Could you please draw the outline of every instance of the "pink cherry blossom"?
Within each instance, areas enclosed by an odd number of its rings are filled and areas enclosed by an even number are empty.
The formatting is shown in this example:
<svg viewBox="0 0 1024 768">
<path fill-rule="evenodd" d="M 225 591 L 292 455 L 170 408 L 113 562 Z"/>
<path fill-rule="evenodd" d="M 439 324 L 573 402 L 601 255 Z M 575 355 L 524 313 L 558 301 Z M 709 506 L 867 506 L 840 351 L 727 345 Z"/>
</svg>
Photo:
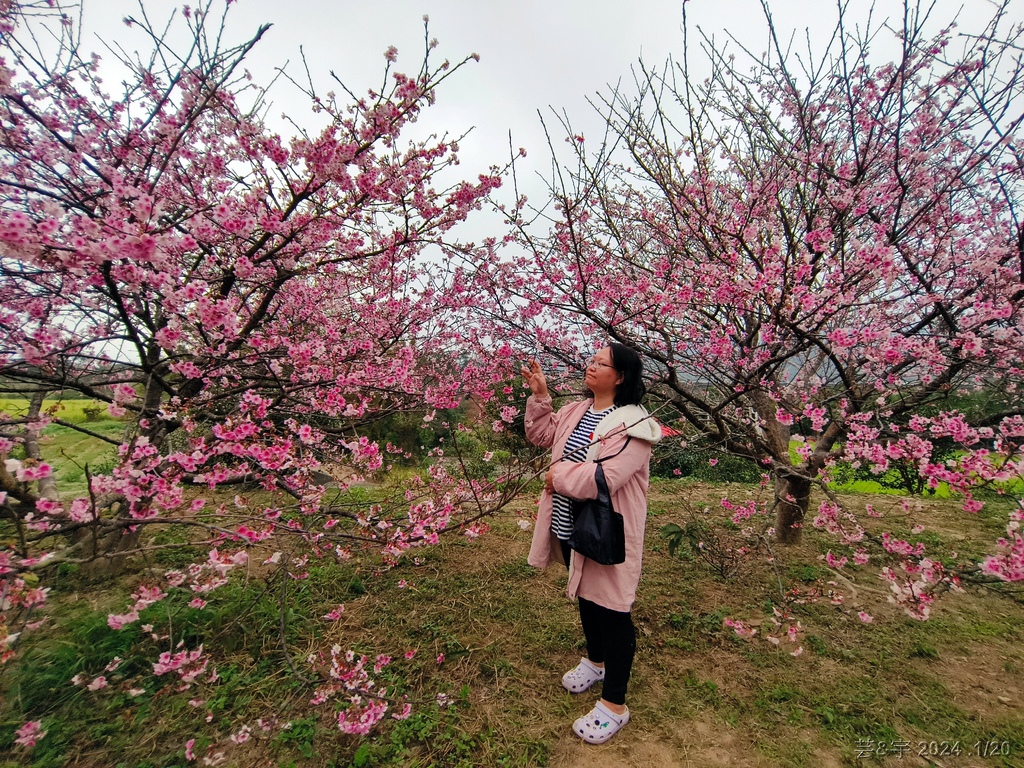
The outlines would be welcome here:
<svg viewBox="0 0 1024 768">
<path fill-rule="evenodd" d="M 16 731 L 15 745 L 29 749 L 34 747 L 38 741 L 44 737 L 47 731 L 41 729 L 41 721 L 37 720 L 27 722 Z"/>
<path fill-rule="evenodd" d="M 341 618 L 341 616 L 344 611 L 344 605 L 339 604 L 338 606 L 333 609 L 323 616 L 323 618 L 332 621 L 336 621 Z"/>
</svg>

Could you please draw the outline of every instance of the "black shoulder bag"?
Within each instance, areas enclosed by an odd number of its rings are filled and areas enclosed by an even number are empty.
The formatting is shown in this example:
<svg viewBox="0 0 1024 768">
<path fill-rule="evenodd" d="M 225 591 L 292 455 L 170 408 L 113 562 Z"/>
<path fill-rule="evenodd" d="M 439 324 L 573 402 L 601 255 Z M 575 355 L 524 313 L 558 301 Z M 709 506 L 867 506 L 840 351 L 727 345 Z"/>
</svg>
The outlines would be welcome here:
<svg viewBox="0 0 1024 768">
<path fill-rule="evenodd" d="M 612 565 L 625 562 L 625 547 L 624 524 L 622 515 L 614 510 L 601 461 L 619 455 L 632 437 L 628 437 L 626 443 L 620 451 L 613 455 L 597 461 L 595 472 L 595 479 L 598 493 L 596 499 L 573 500 L 571 505 L 574 518 L 573 530 L 567 542 L 570 548 L 589 559 L 604 565 Z"/>
</svg>

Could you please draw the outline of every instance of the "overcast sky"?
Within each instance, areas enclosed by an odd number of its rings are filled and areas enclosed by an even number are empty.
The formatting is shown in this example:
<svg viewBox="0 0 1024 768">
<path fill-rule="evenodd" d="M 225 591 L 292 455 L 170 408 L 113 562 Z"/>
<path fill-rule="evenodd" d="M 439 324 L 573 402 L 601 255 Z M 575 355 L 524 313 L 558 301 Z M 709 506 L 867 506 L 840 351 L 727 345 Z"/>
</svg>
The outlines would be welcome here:
<svg viewBox="0 0 1024 768">
<path fill-rule="evenodd" d="M 356 93 L 380 85 L 386 47 L 393 44 L 399 49 L 399 70 L 417 71 L 424 47 L 422 16 L 430 15 L 430 35 L 441 43 L 433 55 L 457 61 L 474 52 L 481 56 L 441 87 L 437 106 L 428 110 L 430 128 L 455 134 L 474 128 L 463 147 L 462 171 L 469 176 L 508 159 L 509 130 L 515 147 L 525 146 L 529 154 L 520 178 L 551 166 L 536 112 L 553 108 L 566 111 L 581 133 L 597 133 L 598 125 L 586 99 L 620 79 L 631 82 L 630 69 L 641 56 L 650 64 L 662 64 L 668 55 L 682 56 L 682 0 L 528 0 L 360 0 L 236 0 L 229 14 L 229 39 L 237 42 L 251 35 L 262 22 L 274 25 L 251 55 L 249 67 L 260 81 L 270 78 L 273 68 L 289 61 L 288 71 L 296 78 L 304 77 L 298 48 L 303 48 L 314 81 L 323 92 L 332 88 L 328 72 L 334 70 Z M 692 50 L 697 26 L 724 44 L 726 29 L 758 54 L 767 48 L 767 29 L 759 0 L 689 0 L 686 5 Z M 771 0 L 772 13 L 782 36 L 808 31 L 815 45 L 823 48 L 837 16 L 835 0 Z M 127 0 L 84 0 L 85 48 L 97 45 L 95 33 L 134 45 L 141 44 L 119 20 L 139 6 Z M 937 0 L 936 21 L 948 21 L 961 9 L 964 22 L 990 16 L 991 0 Z M 288 84 L 283 84 L 273 92 L 274 113 L 288 112 L 300 125 L 312 120 L 307 105 Z M 900 0 L 876 0 L 876 19 L 888 16 L 898 20 L 903 10 Z M 166 0 L 146 0 L 146 8 L 158 19 L 176 4 Z M 867 0 L 851 0 L 853 18 L 865 19 Z M 1024 21 L 1024 0 L 1014 0 L 1016 15 Z"/>
</svg>

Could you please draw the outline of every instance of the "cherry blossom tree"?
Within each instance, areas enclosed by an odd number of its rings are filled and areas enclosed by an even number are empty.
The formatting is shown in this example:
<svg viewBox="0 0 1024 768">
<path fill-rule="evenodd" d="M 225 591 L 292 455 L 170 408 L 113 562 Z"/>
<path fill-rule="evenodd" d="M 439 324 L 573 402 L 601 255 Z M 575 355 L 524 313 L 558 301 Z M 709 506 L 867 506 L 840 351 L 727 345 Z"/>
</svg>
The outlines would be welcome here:
<svg viewBox="0 0 1024 768">
<path fill-rule="evenodd" d="M 701 439 L 760 465 L 774 487 L 774 531 L 781 542 L 796 542 L 807 519 L 810 492 L 840 459 L 883 473 L 891 462 L 909 463 L 931 488 L 946 483 L 973 513 L 983 504 L 973 495 L 980 484 L 1002 488 L 1022 473 L 1024 322 L 1024 157 L 1021 153 L 1024 30 L 1007 2 L 997 3 L 990 21 L 976 34 L 959 33 L 955 22 L 940 30 L 926 6 L 908 0 L 892 18 L 857 20 L 844 2 L 826 51 L 802 51 L 776 30 L 767 1 L 763 4 L 770 45 L 760 56 L 737 42 L 699 38 L 706 78 L 698 77 L 693 50 L 658 70 L 639 64 L 633 92 L 621 86 L 594 102 L 608 128 L 605 137 L 581 136 L 562 115 L 570 160 L 555 162 L 550 207 L 529 218 L 522 207 L 512 217 L 519 230 L 516 253 L 478 272 L 480 290 L 502 298 L 485 311 L 553 355 L 570 361 L 580 344 L 607 337 L 633 345 L 650 361 L 653 389 Z M 929 589 L 953 579 L 919 550 L 895 538 L 885 538 L 895 598 L 919 616 L 926 612 Z M 1018 510 L 983 568 L 998 578 L 1024 579 Z M 851 548 L 865 538 L 859 512 L 844 508 L 830 495 L 811 519 Z M 952 442 L 952 460 L 932 458 L 939 440 Z M 876 49 L 892 45 L 896 60 L 879 64 Z"/>
<path fill-rule="evenodd" d="M 477 533 L 492 490 L 439 465 L 385 504 L 352 504 L 342 493 L 348 484 L 386 465 L 391 448 L 366 438 L 363 426 L 392 412 L 454 408 L 469 394 L 486 403 L 506 374 L 464 357 L 459 303 L 450 299 L 449 257 L 472 258 L 473 246 L 459 241 L 454 230 L 502 182 L 496 167 L 467 182 L 454 177 L 459 138 L 442 134 L 411 142 L 400 137 L 433 102 L 442 83 L 468 62 L 438 62 L 429 40 L 418 72 L 397 72 L 395 48 L 384 52 L 382 84 L 358 96 L 335 77 L 337 93 L 305 88 L 311 108 L 307 127 L 288 140 L 270 127 L 268 93 L 253 83 L 244 59 L 269 32 L 266 26 L 236 44 L 214 0 L 180 10 L 166 28 L 145 16 L 125 20 L 152 45 L 149 54 L 116 54 L 113 66 L 83 48 L 76 23 L 58 3 L 5 1 L 0 4 L 0 375 L 4 391 L 32 399 L 30 412 L 0 415 L 0 508 L 12 535 L 0 547 L 0 650 L 8 661 L 46 598 L 45 576 L 59 563 L 111 562 L 155 547 L 148 532 L 171 524 L 188 528 L 190 545 L 206 544 L 206 559 L 142 583 L 124 612 L 109 615 L 113 630 L 138 622 L 140 613 L 175 590 L 190 591 L 197 608 L 252 556 L 281 584 L 302 576 L 310 559 L 346 559 L 368 548 L 385 565 L 448 530 Z M 126 426 L 112 471 L 86 467 L 86 491 L 62 496 L 36 438 L 47 424 L 57 423 L 107 438 L 39 407 L 49 393 L 100 400 Z M 335 649 L 325 666 L 323 702 L 340 691 L 350 703 L 338 726 L 358 732 L 382 718 L 387 700 L 358 696 L 376 689 L 363 660 Z M 210 676 L 203 648 L 180 648 L 159 631 L 169 647 L 154 664 L 154 674 L 177 676 L 185 686 Z M 240 481 L 257 491 L 234 495 L 226 485 Z"/>
</svg>

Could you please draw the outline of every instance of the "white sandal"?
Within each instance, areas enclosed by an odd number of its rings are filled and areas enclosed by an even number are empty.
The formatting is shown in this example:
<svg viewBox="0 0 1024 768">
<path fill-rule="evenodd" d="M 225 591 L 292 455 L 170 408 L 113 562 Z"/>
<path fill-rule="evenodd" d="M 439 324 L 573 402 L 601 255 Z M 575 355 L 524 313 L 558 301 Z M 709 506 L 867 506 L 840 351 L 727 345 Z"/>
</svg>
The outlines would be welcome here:
<svg viewBox="0 0 1024 768">
<path fill-rule="evenodd" d="M 620 715 L 613 712 L 599 701 L 591 712 L 585 716 L 576 720 L 573 725 L 573 732 L 586 742 L 593 744 L 601 744 L 612 738 L 629 720 L 630 716 L 628 708 Z"/>
<path fill-rule="evenodd" d="M 562 684 L 565 689 L 574 694 L 586 691 L 597 682 L 605 678 L 605 670 L 596 666 L 586 658 L 581 658 L 580 663 L 574 668 L 563 675 Z"/>
</svg>

